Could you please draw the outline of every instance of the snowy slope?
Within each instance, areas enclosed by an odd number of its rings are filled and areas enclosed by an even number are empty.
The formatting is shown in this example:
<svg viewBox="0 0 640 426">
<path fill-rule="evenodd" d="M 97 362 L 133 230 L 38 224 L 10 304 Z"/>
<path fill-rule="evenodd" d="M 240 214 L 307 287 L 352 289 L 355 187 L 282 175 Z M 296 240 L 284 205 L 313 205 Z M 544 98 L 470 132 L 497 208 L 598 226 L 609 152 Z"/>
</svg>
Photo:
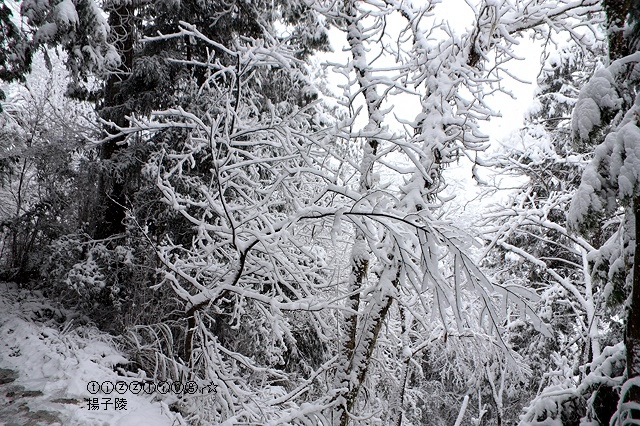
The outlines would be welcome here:
<svg viewBox="0 0 640 426">
<path fill-rule="evenodd" d="M 108 336 L 93 328 L 84 326 L 76 327 L 62 313 L 37 296 L 26 291 L 17 289 L 15 285 L 0 283 L 0 425 L 45 425 L 156 426 L 184 424 L 179 415 L 169 411 L 168 407 L 151 394 L 134 394 L 128 391 L 120 395 L 114 391 L 107 395 L 101 392 L 90 393 L 87 386 L 91 382 L 134 382 L 136 378 L 119 376 L 112 367 L 127 362 Z M 119 407 L 115 407 L 117 397 Z"/>
</svg>

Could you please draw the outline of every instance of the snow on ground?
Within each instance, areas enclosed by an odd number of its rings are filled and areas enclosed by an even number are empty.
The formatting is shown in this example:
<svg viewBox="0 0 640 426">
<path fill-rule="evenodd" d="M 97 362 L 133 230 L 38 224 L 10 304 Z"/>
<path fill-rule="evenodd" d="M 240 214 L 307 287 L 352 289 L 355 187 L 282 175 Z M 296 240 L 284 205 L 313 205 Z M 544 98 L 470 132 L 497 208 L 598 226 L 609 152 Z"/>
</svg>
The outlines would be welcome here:
<svg viewBox="0 0 640 426">
<path fill-rule="evenodd" d="M 91 382 L 103 383 L 134 382 L 137 378 L 120 376 L 114 370 L 115 366 L 127 362 L 108 336 L 94 328 L 86 326 L 74 326 L 73 320 L 36 294 L 21 290 L 12 284 L 0 283 L 0 425 L 13 426 L 22 425 L 145 426 L 184 425 L 180 416 L 170 411 L 167 406 L 153 394 L 134 394 L 129 390 L 122 394 L 112 391 L 108 394 L 99 391 L 93 394 L 89 392 Z"/>
</svg>

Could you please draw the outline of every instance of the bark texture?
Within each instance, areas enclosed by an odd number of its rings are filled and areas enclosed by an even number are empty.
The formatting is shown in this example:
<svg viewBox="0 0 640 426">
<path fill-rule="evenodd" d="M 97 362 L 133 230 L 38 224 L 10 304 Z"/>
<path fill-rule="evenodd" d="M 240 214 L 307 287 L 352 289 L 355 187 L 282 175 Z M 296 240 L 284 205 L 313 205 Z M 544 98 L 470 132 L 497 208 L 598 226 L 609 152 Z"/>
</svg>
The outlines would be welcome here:
<svg viewBox="0 0 640 426">
<path fill-rule="evenodd" d="M 106 142 L 100 147 L 99 156 L 101 165 L 97 178 L 97 199 L 90 226 L 90 231 L 94 238 L 101 239 L 116 235 L 124 232 L 126 228 L 124 222 L 126 214 L 127 194 L 127 177 L 116 171 L 116 167 L 110 164 L 114 157 L 123 147 L 118 143 L 123 141 L 123 137 L 117 137 Z M 109 15 L 109 25 L 114 33 L 115 43 L 121 58 L 121 66 L 119 71 L 111 73 L 107 80 L 104 91 L 104 99 L 101 111 L 101 117 L 123 128 L 127 125 L 126 115 L 130 113 L 126 106 L 126 96 L 120 89 L 120 84 L 127 79 L 133 66 L 135 34 L 135 7 L 129 2 L 122 2 L 111 9 Z M 118 129 L 107 126 L 104 131 L 109 135 L 116 134 Z"/>
<path fill-rule="evenodd" d="M 632 0 L 603 0 L 602 5 L 606 13 L 607 21 L 606 26 L 609 51 L 609 58 L 611 62 L 627 55 L 629 51 L 627 41 L 624 36 L 623 30 Z"/>
<path fill-rule="evenodd" d="M 626 327 L 625 336 L 627 371 L 628 380 L 640 377 L 640 261 L 640 195 L 634 199 L 635 231 L 635 249 L 633 267 L 631 302 L 629 308 Z M 634 385 L 629 391 L 626 397 L 626 402 L 634 402 L 640 405 L 640 388 Z M 630 410 L 630 417 L 636 420 L 640 420 L 640 410 Z"/>
</svg>

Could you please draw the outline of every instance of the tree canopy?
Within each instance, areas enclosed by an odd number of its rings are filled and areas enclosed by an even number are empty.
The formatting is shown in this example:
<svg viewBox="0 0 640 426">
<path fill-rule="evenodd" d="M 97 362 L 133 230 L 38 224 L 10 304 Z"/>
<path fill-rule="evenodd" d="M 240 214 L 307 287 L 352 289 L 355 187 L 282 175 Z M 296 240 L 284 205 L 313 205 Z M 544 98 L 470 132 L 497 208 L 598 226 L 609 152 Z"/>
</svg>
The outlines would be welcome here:
<svg viewBox="0 0 640 426">
<path fill-rule="evenodd" d="M 170 401 L 186 424 L 331 424 L 618 425 L 640 423 L 640 265 L 640 162 L 637 96 L 640 57 L 638 0 L 467 1 L 470 23 L 443 22 L 439 14 L 445 3 L 412 1 L 300 0 L 209 2 L 187 0 L 151 2 L 72 0 L 4 2 L 0 3 L 0 79 L 7 82 L 0 112 L 0 276 L 58 299 L 114 335 L 153 380 L 187 380 L 216 386 L 217 394 Z M 498 149 L 482 124 L 500 114 L 492 105 L 492 93 L 506 93 L 518 44 L 529 42 L 545 46 L 536 97 L 524 124 Z M 486 193 L 472 225 L 460 226 L 459 212 L 449 210 L 448 168 L 458 163 Z M 344 51 L 319 66 L 317 58 L 343 39 Z M 407 118 L 400 105 L 414 105 Z"/>
</svg>

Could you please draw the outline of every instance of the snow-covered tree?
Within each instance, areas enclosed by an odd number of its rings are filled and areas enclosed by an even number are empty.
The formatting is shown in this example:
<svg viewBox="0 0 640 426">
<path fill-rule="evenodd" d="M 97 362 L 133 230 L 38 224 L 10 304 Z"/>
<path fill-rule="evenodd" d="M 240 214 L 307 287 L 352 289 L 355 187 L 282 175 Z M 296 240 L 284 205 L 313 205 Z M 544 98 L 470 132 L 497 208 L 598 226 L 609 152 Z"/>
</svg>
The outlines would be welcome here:
<svg viewBox="0 0 640 426">
<path fill-rule="evenodd" d="M 0 254 L 4 279 L 25 282 L 37 274 L 48 244 L 55 239 L 77 229 L 80 207 L 78 203 L 80 175 L 78 168 L 81 156 L 77 154 L 88 137 L 94 135 L 95 126 L 90 106 L 70 100 L 64 96 L 67 73 L 60 61 L 55 62 L 50 72 L 45 67 L 43 54 L 37 54 L 34 59 L 41 69 L 26 75 L 24 85 L 12 85 L 7 91 L 9 95 L 4 110 L 0 115 L 0 225 L 1 233 Z"/>
<path fill-rule="evenodd" d="M 632 209 L 628 200 L 632 198 L 634 183 L 626 184 L 627 177 L 620 172 L 636 167 L 629 164 L 624 142 L 615 148 L 616 134 L 623 131 L 633 108 L 637 80 L 634 55 L 626 56 L 628 49 L 621 27 L 627 15 L 628 3 L 603 2 L 606 15 L 610 58 L 615 61 L 607 68 L 599 69 L 580 92 L 572 114 L 571 137 L 575 138 L 573 148 L 588 154 L 594 145 L 604 140 L 595 150 L 594 158 L 584 169 L 580 186 L 572 196 L 567 225 L 563 227 L 565 233 L 569 226 L 582 230 L 583 235 L 593 246 L 583 258 L 585 283 L 591 284 L 585 288 L 596 289 L 601 306 L 596 312 L 596 324 L 602 316 L 614 319 L 610 323 L 602 323 L 611 335 L 607 343 L 614 345 L 598 353 L 594 350 L 587 359 L 583 377 L 578 384 L 571 384 L 563 391 L 558 387 L 550 387 L 533 402 L 524 424 L 533 424 L 547 413 L 551 402 L 556 405 L 555 410 L 560 410 L 561 401 L 571 394 L 584 398 L 588 409 L 584 421 L 608 423 L 615 411 L 616 400 L 622 396 L 615 422 L 620 423 L 631 416 L 623 410 L 625 395 L 631 386 L 625 385 L 620 396 L 618 392 L 623 381 L 624 347 L 617 343 L 621 337 L 614 330 L 619 327 L 616 318 L 624 317 L 617 309 L 631 285 L 630 266 L 633 262 Z M 626 342 L 630 340 L 630 331 L 638 321 L 631 317 L 635 311 L 632 307 L 627 320 Z M 634 377 L 628 368 L 634 364 L 628 361 L 627 376 Z M 632 358 L 627 346 L 627 360 Z M 626 207 L 626 211 L 620 207 L 619 201 Z M 633 392 L 629 392 L 629 399 L 633 400 Z M 568 379 L 572 375 L 568 373 L 563 375 Z"/>
<path fill-rule="evenodd" d="M 601 8 L 597 1 L 469 2 L 473 20 L 468 30 L 437 21 L 438 2 L 362 1 L 104 2 L 102 12 L 94 2 L 51 1 L 51 5 L 25 0 L 22 9 L 31 26 L 36 43 L 61 44 L 68 50 L 74 96 L 96 96 L 104 127 L 96 188 L 102 201 L 87 230 L 102 241 L 82 241 L 84 260 L 73 264 L 64 281 L 77 287 L 88 284 L 123 293 L 153 282 L 153 305 L 146 308 L 160 316 L 128 331 L 141 363 L 153 363 L 158 376 L 216 383 L 218 396 L 179 401 L 195 423 L 247 422 L 351 424 L 419 422 L 437 389 L 451 391 L 438 415 L 447 424 L 507 422 L 509 395 L 515 391 L 514 373 L 528 373 L 506 330 L 530 320 L 536 330 L 550 334 L 532 306 L 538 291 L 524 282 L 491 281 L 473 261 L 471 248 L 478 243 L 439 214 L 445 202 L 443 169 L 463 156 L 473 157 L 485 148 L 489 137 L 479 132 L 479 122 L 494 115 L 484 94 L 502 90 L 514 44 L 525 34 L 545 39 L 555 30 L 581 40 L 580 26 Z M 600 353 L 596 308 L 588 288 L 574 284 L 576 267 L 587 282 L 585 253 L 593 247 L 558 227 L 557 209 L 569 202 L 539 180 L 536 197 L 522 197 L 529 229 L 536 228 L 538 244 L 553 237 L 554 257 L 536 262 L 586 319 L 580 330 L 588 335 L 592 353 Z M 304 62 L 314 50 L 325 46 L 327 25 L 342 33 L 347 47 L 344 61 L 326 65 L 331 81 L 338 81 L 340 113 L 332 121 L 324 116 Z M 158 260 L 140 265 L 153 271 L 137 276 L 127 291 L 124 269 L 135 263 L 132 253 L 145 243 Z M 507 236 L 494 239 L 503 249 L 517 252 Z M 409 117 L 393 107 L 400 103 L 416 107 Z M 96 77 L 102 91 L 90 92 L 90 76 Z M 572 167 L 560 165 L 549 173 L 563 173 Z"/>
<path fill-rule="evenodd" d="M 176 40 L 187 40 L 201 52 L 201 57 L 167 57 L 167 64 L 177 63 L 187 72 L 179 98 L 171 100 L 172 108 L 154 112 L 150 117 L 131 115 L 131 127 L 119 129 L 134 143 L 142 130 L 144 142 L 153 148 L 144 171 L 166 203 L 158 209 L 171 218 L 167 223 L 158 212 L 141 217 L 132 208 L 130 220 L 148 237 L 160 260 L 163 279 L 158 285 L 172 290 L 185 309 L 174 332 L 176 344 L 163 338 L 156 348 L 177 366 L 166 374 L 183 374 L 219 385 L 219 395 L 199 407 L 186 407 L 187 412 L 197 412 L 202 422 L 247 421 L 280 417 L 293 419 L 312 415 L 296 405 L 299 392 L 318 396 L 313 379 L 306 382 L 298 376 L 313 377 L 325 372 L 329 329 L 326 307 L 341 308 L 326 287 L 327 255 L 319 241 L 329 236 L 307 204 L 326 205 L 314 188 L 323 177 L 321 151 L 314 144 L 323 134 L 316 135 L 323 121 L 312 102 L 316 95 L 306 76 L 301 54 L 309 46 L 301 35 L 313 28 L 291 29 L 292 36 L 280 36 L 271 21 L 263 20 L 255 37 L 208 33 L 185 21 L 168 33 L 145 38 L 146 45 L 170 45 Z M 314 41 L 320 44 L 324 36 L 322 27 L 317 27 Z M 290 24 L 287 11 L 279 11 L 284 22 Z M 140 341 L 146 330 L 138 330 L 136 338 Z M 264 18 L 258 11 L 251 6 L 256 18 Z"/>
<path fill-rule="evenodd" d="M 626 277 L 626 291 L 630 291 L 624 343 L 626 351 L 626 381 L 621 390 L 615 424 L 635 424 L 640 417 L 638 377 L 640 373 L 640 362 L 638 356 L 640 344 L 640 265 L 637 260 L 640 256 L 639 229 L 640 208 L 638 183 L 639 157 L 637 150 L 637 142 L 640 135 L 635 87 L 638 83 L 638 63 L 640 56 L 637 52 L 625 55 L 627 48 L 620 47 L 614 33 L 609 38 L 611 63 L 608 67 L 598 71 L 582 91 L 573 114 L 573 126 L 575 137 L 595 147 L 593 158 L 583 173 L 581 183 L 571 205 L 569 219 L 575 228 L 585 232 L 592 231 L 607 220 L 614 220 L 618 225 L 617 232 L 599 248 L 599 254 L 608 261 L 609 268 L 608 275 L 613 279 L 617 274 Z M 608 16 L 612 26 L 628 14 L 626 9 L 614 15 L 607 9 Z M 618 8 L 614 4 L 609 8 Z"/>
<path fill-rule="evenodd" d="M 184 22 L 177 33 L 148 38 L 147 43 L 180 37 L 194 39 L 212 47 L 206 62 L 183 59 L 184 64 L 206 70 L 195 101 L 187 107 L 154 112 L 151 120 L 135 116 L 125 135 L 151 131 L 164 148 L 149 164 L 148 172 L 156 178 L 164 198 L 192 228 L 181 244 L 168 237 L 157 244 L 167 283 L 184 302 L 188 326 L 184 356 L 192 374 L 202 374 L 225 388 L 224 399 L 210 413 L 212 417 L 256 420 L 274 417 L 273 404 L 278 401 L 280 422 L 322 416 L 337 424 L 348 424 L 354 416 L 401 421 L 406 389 L 415 363 L 437 335 L 459 344 L 467 335 L 488 348 L 502 347 L 502 360 L 512 357 L 500 337 L 502 318 L 494 297 L 499 293 L 505 305 L 517 300 L 521 316 L 536 318 L 525 300 L 533 294 L 518 286 L 493 286 L 463 250 L 471 241 L 446 221 L 437 219 L 442 167 L 466 151 L 482 149 L 487 138 L 478 131 L 477 120 L 492 115 L 482 97 L 484 83 L 493 76 L 498 82 L 514 34 L 544 22 L 543 15 L 561 16 L 561 12 L 541 6 L 527 11 L 528 24 L 511 18 L 523 12 L 487 4 L 475 10 L 477 21 L 473 31 L 459 35 L 431 20 L 431 5 L 317 2 L 308 5 L 345 34 L 351 56 L 346 64 L 332 64 L 333 73 L 344 78 L 342 104 L 353 113 L 327 130 L 314 108 L 285 97 L 275 103 L 257 89 L 276 73 L 296 85 L 301 75 L 290 39 L 240 39 L 225 46 Z M 335 355 L 309 373 L 313 379 L 331 367 L 335 373 L 322 397 L 315 396 L 312 379 L 300 380 L 280 368 L 297 343 L 291 319 L 302 316 L 316 334 L 318 342 L 332 343 Z M 386 105 L 396 97 L 413 99 L 421 112 L 395 129 Z M 226 338 L 225 326 L 239 328 L 254 342 L 271 342 L 263 353 L 243 339 Z M 274 386 L 256 396 L 257 383 L 282 382 L 291 392 L 279 397 Z M 357 161 L 339 154 L 343 144 L 363 144 Z M 393 65 L 377 67 L 367 52 L 372 49 L 394 59 Z M 406 179 L 399 188 L 380 180 L 380 169 Z M 498 66 L 485 68 L 483 58 L 499 44 Z M 327 261 L 346 249 L 352 251 L 348 264 Z M 405 25 L 394 35 L 384 24 L 391 19 L 400 19 Z M 367 408 L 374 399 L 390 408 L 384 415 Z M 373 366 L 376 358 L 400 375 L 393 376 Z M 339 325 L 337 337 L 325 325 L 334 314 Z M 429 42 L 423 26 L 432 25 L 439 42 Z M 555 5 L 562 13 L 576 10 Z M 326 237 L 326 246 L 312 243 Z M 496 372 L 488 375 L 495 384 Z M 390 40 L 400 40 L 393 49 Z M 429 316 L 440 321 L 425 322 Z"/>
<path fill-rule="evenodd" d="M 598 382 L 587 376 L 595 371 L 603 352 L 611 353 L 606 345 L 615 345 L 621 337 L 621 329 L 615 318 L 621 315 L 621 302 L 608 277 L 605 264 L 598 256 L 601 241 L 613 235 L 611 229 L 603 227 L 597 236 L 577 237 L 570 232 L 566 213 L 579 185 L 579 179 L 589 160 L 589 148 L 572 142 L 570 114 L 579 97 L 580 89 L 593 73 L 601 56 L 598 51 L 587 53 L 578 46 L 564 47 L 549 55 L 539 81 L 539 91 L 525 128 L 513 134 L 501 153 L 493 158 L 492 165 L 502 171 L 500 178 L 508 183 L 513 194 L 507 206 L 497 205 L 485 219 L 491 238 L 489 246 L 494 251 L 486 260 L 496 272 L 496 278 L 502 280 L 522 280 L 541 292 L 540 315 L 549 321 L 554 333 L 554 339 L 532 337 L 520 324 L 511 329 L 512 342 L 516 344 L 534 372 L 529 391 L 533 399 L 522 418 L 522 425 L 555 419 L 571 425 L 585 416 L 607 423 L 613 412 L 610 401 L 604 401 L 616 392 L 612 383 Z M 614 378 L 619 378 L 622 372 L 618 366 L 610 371 Z M 514 176 L 521 185 L 521 190 L 513 191 Z"/>
<path fill-rule="evenodd" d="M 23 81 L 31 66 L 32 56 L 32 52 L 29 46 L 25 35 L 20 29 L 15 20 L 14 12 L 10 6 L 3 0 L 0 3 L 0 33 L 2 36 L 0 43 L 0 80 L 7 82 L 16 81 Z M 5 100 L 6 94 L 0 88 L 0 102 Z M 0 112 L 2 112 L 2 106 L 0 103 Z"/>
<path fill-rule="evenodd" d="M 601 246 L 597 252 L 608 262 L 608 274 L 613 283 L 616 277 L 626 277 L 625 292 L 630 292 L 624 340 L 626 355 L 625 382 L 620 391 L 620 399 L 614 420 L 615 424 L 637 424 L 640 419 L 640 387 L 638 383 L 640 372 L 640 284 L 640 233 L 640 207 L 638 170 L 640 165 L 637 147 L 640 130 L 638 126 L 637 85 L 640 80 L 638 64 L 640 58 L 635 40 L 638 35 L 631 31 L 625 35 L 621 30 L 628 17 L 632 23 L 638 16 L 630 11 L 631 2 L 618 3 L 604 1 L 604 6 L 607 16 L 610 65 L 598 71 L 581 92 L 573 114 L 573 128 L 575 138 L 595 147 L 593 158 L 583 173 L 580 186 L 572 203 L 568 218 L 574 227 L 585 233 L 594 230 L 606 220 L 612 220 L 618 223 L 618 231 Z"/>
<path fill-rule="evenodd" d="M 483 330 L 489 334 L 500 326 L 499 316 L 489 317 L 495 324 L 483 329 L 484 324 L 475 320 L 472 299 L 479 293 L 481 306 L 493 312 L 488 294 L 501 289 L 509 294 L 510 288 L 493 287 L 457 245 L 461 241 L 452 227 L 443 233 L 446 224 L 435 220 L 440 190 L 444 184 L 441 175 L 442 167 L 464 153 L 482 149 L 484 138 L 477 129 L 477 121 L 491 114 L 482 97 L 485 82 L 495 76 L 498 82 L 502 63 L 510 58 L 509 44 L 520 31 L 537 27 L 543 22 L 542 14 L 555 18 L 566 12 L 573 15 L 593 10 L 590 4 L 547 3 L 528 8 L 485 3 L 474 9 L 476 20 L 474 30 L 459 36 L 445 26 L 429 26 L 430 5 L 420 9 L 417 5 L 387 3 L 346 2 L 340 8 L 325 12 L 345 33 L 353 59 L 340 69 L 345 74 L 344 103 L 355 113 L 338 129 L 351 140 L 362 140 L 363 149 L 355 207 L 373 212 L 358 218 L 351 261 L 352 269 L 347 294 L 351 295 L 347 306 L 356 311 L 345 317 L 341 350 L 344 364 L 337 373 L 339 424 L 347 424 L 354 409 L 365 406 L 358 393 L 372 394 L 373 378 L 365 380 L 376 350 L 384 345 L 379 333 L 383 324 L 406 311 L 412 314 L 410 326 L 405 328 L 407 335 L 420 336 L 415 339 L 404 337 L 403 327 L 396 329 L 397 348 L 402 350 L 400 377 L 405 377 L 412 364 L 415 347 L 424 344 L 430 333 L 456 334 L 462 330 Z M 407 99 L 414 95 L 421 110 L 417 117 L 404 121 L 405 132 L 398 130 L 390 111 L 395 99 Z M 395 34 L 387 32 L 385 24 L 396 13 L 409 24 Z M 381 172 L 405 177 L 405 184 L 396 189 L 380 180 Z M 435 326 L 419 323 L 415 317 L 435 314 L 443 321 Z M 397 59 L 391 64 L 376 64 L 379 50 Z M 487 54 L 497 48 L 496 69 L 486 65 Z M 571 29 L 567 21 L 558 20 L 554 29 Z M 400 399 L 401 406 L 405 385 L 396 382 Z M 497 376 L 493 373 L 487 375 L 494 385 Z M 389 213 L 379 216 L 376 210 L 381 208 Z M 493 394 L 499 402 L 499 385 Z M 439 30 L 446 34 L 443 40 L 438 39 Z M 421 222 L 405 221 L 416 216 Z M 409 235 L 418 240 L 408 243 Z M 362 104 L 357 103 L 358 96 L 363 96 Z"/>
</svg>

